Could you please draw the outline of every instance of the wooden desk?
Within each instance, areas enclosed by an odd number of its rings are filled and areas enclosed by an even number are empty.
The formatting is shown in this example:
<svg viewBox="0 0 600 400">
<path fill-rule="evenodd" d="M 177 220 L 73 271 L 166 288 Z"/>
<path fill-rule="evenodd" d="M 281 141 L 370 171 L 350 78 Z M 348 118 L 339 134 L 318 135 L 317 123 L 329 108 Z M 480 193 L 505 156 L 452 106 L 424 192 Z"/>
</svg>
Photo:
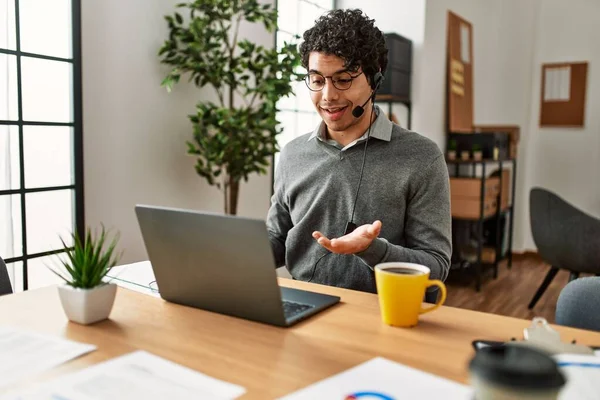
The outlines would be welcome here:
<svg viewBox="0 0 600 400">
<path fill-rule="evenodd" d="M 381 322 L 376 295 L 279 278 L 283 286 L 313 290 L 341 296 L 343 302 L 291 328 L 279 328 L 169 303 L 158 298 L 119 288 L 110 320 L 87 327 L 68 322 L 63 314 L 56 288 L 52 287 L 0 297 L 0 322 L 4 324 L 62 336 L 74 340 L 98 345 L 98 350 L 66 364 L 32 380 L 39 381 L 81 368 L 138 349 L 142 349 L 220 379 L 244 386 L 248 391 L 241 399 L 272 399 L 289 393 L 375 357 L 382 356 L 416 368 L 461 382 L 467 382 L 467 363 L 473 355 L 471 341 L 475 339 L 505 340 L 522 336 L 523 329 L 529 325 L 529 321 L 447 307 L 423 316 L 419 325 L 410 329 L 388 327 Z M 581 343 L 600 346 L 600 333 L 559 327 L 563 340 L 577 339 Z"/>
</svg>

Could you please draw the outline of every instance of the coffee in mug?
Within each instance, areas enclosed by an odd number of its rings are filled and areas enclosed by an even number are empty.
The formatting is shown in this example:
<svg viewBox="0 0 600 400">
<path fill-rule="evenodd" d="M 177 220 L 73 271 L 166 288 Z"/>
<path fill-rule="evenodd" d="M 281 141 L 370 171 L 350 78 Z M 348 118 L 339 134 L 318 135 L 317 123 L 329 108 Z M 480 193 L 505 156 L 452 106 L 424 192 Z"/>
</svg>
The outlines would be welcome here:
<svg viewBox="0 0 600 400">
<path fill-rule="evenodd" d="M 386 269 L 386 271 L 391 273 L 405 275 L 419 275 L 423 274 L 423 272 L 417 270 L 405 268 L 399 268 L 394 267 Z"/>
</svg>

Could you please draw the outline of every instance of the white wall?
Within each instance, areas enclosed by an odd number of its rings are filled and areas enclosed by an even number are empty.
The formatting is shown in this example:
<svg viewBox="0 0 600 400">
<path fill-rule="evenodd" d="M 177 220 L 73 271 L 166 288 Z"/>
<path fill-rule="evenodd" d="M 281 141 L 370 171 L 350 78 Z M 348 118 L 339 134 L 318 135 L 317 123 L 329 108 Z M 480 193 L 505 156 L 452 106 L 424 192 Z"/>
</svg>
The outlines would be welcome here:
<svg viewBox="0 0 600 400">
<path fill-rule="evenodd" d="M 125 249 L 123 263 L 147 259 L 134 212 L 135 204 L 142 203 L 222 212 L 223 202 L 221 192 L 205 183 L 193 170 L 194 160 L 187 155 L 185 141 L 191 138 L 192 128 L 186 116 L 194 111 L 194 106 L 199 100 L 213 97 L 210 89 L 199 91 L 193 87 L 179 84 L 170 95 L 159 85 L 169 68 L 159 63 L 157 52 L 167 35 L 167 28 L 163 16 L 173 12 L 177 0 L 132 0 L 128 1 L 110 0 L 99 1 L 87 0 L 82 2 L 83 102 L 86 224 L 96 226 L 102 223 L 121 232 L 121 247 Z M 254 175 L 248 183 L 242 186 L 238 214 L 265 219 L 268 208 L 271 186 L 271 177 Z M 265 46 L 273 46 L 273 36 L 257 26 L 244 26 L 240 36 L 248 36 Z"/>
<path fill-rule="evenodd" d="M 533 87 L 531 94 L 531 110 L 527 141 L 527 189 L 536 186 L 541 186 L 553 191 L 590 214 L 600 217 L 600 179 L 597 174 L 600 169 L 600 93 L 600 48 L 598 44 L 598 23 L 600 19 L 600 3 L 596 0 L 575 0 L 568 2 L 557 0 L 542 0 L 537 20 L 536 43 L 534 52 Z M 564 61 L 589 61 L 585 124 L 584 128 L 539 128 L 540 93 L 541 89 L 541 63 Z M 526 248 L 535 248 L 530 232 L 528 230 L 525 243 Z"/>
<path fill-rule="evenodd" d="M 368 17 L 375 20 L 375 25 L 385 33 L 394 32 L 406 37 L 421 45 L 423 39 L 423 31 L 425 12 L 425 0 L 399 0 L 395 1 L 385 0 L 373 0 L 366 2 L 359 0 L 337 0 L 337 8 L 342 9 L 357 8 L 363 10 Z M 393 12 L 391 6 L 394 5 Z"/>
</svg>

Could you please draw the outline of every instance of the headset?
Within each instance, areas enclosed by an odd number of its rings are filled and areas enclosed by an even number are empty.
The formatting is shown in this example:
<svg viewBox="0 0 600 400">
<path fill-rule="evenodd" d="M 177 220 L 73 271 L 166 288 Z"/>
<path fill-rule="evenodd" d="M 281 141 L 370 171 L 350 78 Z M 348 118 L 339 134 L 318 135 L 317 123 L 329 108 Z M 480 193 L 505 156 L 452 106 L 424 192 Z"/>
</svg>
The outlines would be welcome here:
<svg viewBox="0 0 600 400">
<path fill-rule="evenodd" d="M 371 107 L 370 122 L 363 152 L 363 157 L 359 179 L 359 180 L 352 208 L 352 213 L 350 219 L 347 223 L 344 233 L 346 235 L 354 231 L 358 226 L 353 222 L 356 204 L 362 180 L 366 157 L 366 154 L 371 131 L 373 111 L 374 107 Z M 382 73 L 378 71 L 374 75 L 370 81 L 372 90 L 367 100 L 361 105 L 355 107 L 352 111 L 352 115 L 356 118 L 360 118 L 364 112 L 364 108 L 369 101 L 375 101 L 375 95 L 380 86 L 383 81 L 384 77 Z M 319 258 L 315 264 L 312 271 L 311 276 L 308 282 L 311 282 L 314 276 L 317 264 L 326 256 L 333 253 L 328 251 Z"/>
<path fill-rule="evenodd" d="M 356 118 L 361 117 L 364 112 L 364 107 L 370 100 L 374 100 L 375 94 L 377 90 L 381 84 L 383 80 L 383 75 L 378 70 L 375 74 L 371 80 L 371 85 L 372 91 L 368 99 L 360 106 L 356 106 L 352 111 L 352 115 Z M 370 125 L 369 127 L 369 133 L 370 131 Z"/>
</svg>

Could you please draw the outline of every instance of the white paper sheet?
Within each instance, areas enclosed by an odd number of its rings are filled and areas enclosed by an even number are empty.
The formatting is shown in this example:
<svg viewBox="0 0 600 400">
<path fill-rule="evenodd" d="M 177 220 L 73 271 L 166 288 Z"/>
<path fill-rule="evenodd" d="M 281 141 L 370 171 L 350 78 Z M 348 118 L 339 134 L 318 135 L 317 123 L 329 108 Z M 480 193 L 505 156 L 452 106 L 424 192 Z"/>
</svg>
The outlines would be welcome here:
<svg viewBox="0 0 600 400">
<path fill-rule="evenodd" d="M 170 400 L 185 399 L 225 400 L 234 399 L 245 393 L 245 388 L 218 380 L 144 351 L 137 351 L 90 367 L 78 372 L 61 377 L 29 392 L 3 397 L 2 400 L 97 400 L 166 399 Z"/>
<path fill-rule="evenodd" d="M 568 65 L 567 67 L 554 67 L 545 69 L 544 84 L 545 84 L 544 91 L 544 101 L 570 101 L 571 69 Z"/>
<path fill-rule="evenodd" d="M 568 382 L 559 395 L 559 400 L 600 400 L 600 357 L 588 355 L 562 354 L 554 357 Z"/>
<path fill-rule="evenodd" d="M 557 96 L 555 88 L 555 84 L 556 80 L 555 75 L 556 75 L 555 68 L 546 68 L 544 71 L 544 101 L 554 101 Z"/>
<path fill-rule="evenodd" d="M 469 32 L 470 34 L 469 26 L 461 23 L 460 28 L 460 47 L 461 59 L 463 63 L 468 64 L 470 63 L 470 37 Z"/>
<path fill-rule="evenodd" d="M 135 291 L 156 297 L 160 297 L 156 283 L 152 267 L 150 261 L 141 262 L 113 267 L 107 275 L 115 283 L 119 286 Z"/>
<path fill-rule="evenodd" d="M 471 387 L 402 365 L 384 358 L 378 357 L 284 397 L 280 400 L 349 399 L 347 398 L 387 400 L 412 399 L 459 399 L 464 400 L 471 399 L 473 393 Z"/>
<path fill-rule="evenodd" d="M 44 335 L 20 329 L 4 326 L 0 326 L 0 387 L 13 383 L 21 379 L 51 368 L 96 349 L 96 346 L 67 340 L 49 335 Z"/>
<path fill-rule="evenodd" d="M 560 100 L 565 101 L 570 101 L 571 73 L 571 67 L 563 67 L 561 71 L 559 95 Z"/>
</svg>

